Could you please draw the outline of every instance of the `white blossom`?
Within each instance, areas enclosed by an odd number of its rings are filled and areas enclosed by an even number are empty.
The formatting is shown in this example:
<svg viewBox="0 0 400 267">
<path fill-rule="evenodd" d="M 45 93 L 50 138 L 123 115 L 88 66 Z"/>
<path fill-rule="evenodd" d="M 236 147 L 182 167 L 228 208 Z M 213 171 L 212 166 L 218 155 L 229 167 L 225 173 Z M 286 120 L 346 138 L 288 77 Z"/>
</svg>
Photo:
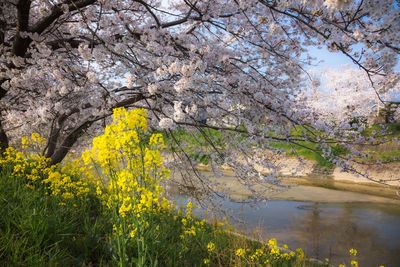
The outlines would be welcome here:
<svg viewBox="0 0 400 267">
<path fill-rule="evenodd" d="M 158 91 L 158 85 L 154 83 L 149 85 L 148 85 L 147 89 L 151 96 L 152 95 L 153 95 L 157 93 Z"/>
<path fill-rule="evenodd" d="M 90 50 L 88 46 L 89 45 L 84 44 L 80 44 L 82 45 L 79 45 L 78 51 L 84 60 L 90 60 L 92 57 L 91 51 Z"/>
<path fill-rule="evenodd" d="M 97 82 L 97 78 L 95 73 L 91 71 L 90 71 L 88 72 L 87 72 L 86 76 L 91 83 L 95 83 Z"/>
<path fill-rule="evenodd" d="M 176 92 L 180 94 L 184 92 L 186 90 L 190 88 L 191 82 L 190 78 L 184 77 L 183 76 L 180 80 L 175 83 L 174 88 Z"/>
<path fill-rule="evenodd" d="M 182 109 L 182 101 L 175 101 L 174 104 L 174 112 L 173 117 L 174 115 L 174 120 L 178 122 L 183 121 L 185 118 L 185 114 Z"/>
<path fill-rule="evenodd" d="M 126 86 L 129 88 L 133 88 L 134 84 L 134 82 L 135 80 L 133 75 L 129 74 L 126 79 Z"/>
<path fill-rule="evenodd" d="M 352 1 L 350 0 L 325 0 L 325 5 L 330 9 L 334 9 L 332 10 L 338 9 L 342 9 L 346 7 L 346 5 L 350 3 Z"/>
<path fill-rule="evenodd" d="M 159 127 L 162 129 L 170 129 L 174 128 L 174 123 L 172 119 L 168 118 L 164 118 L 160 119 L 159 123 Z"/>
</svg>

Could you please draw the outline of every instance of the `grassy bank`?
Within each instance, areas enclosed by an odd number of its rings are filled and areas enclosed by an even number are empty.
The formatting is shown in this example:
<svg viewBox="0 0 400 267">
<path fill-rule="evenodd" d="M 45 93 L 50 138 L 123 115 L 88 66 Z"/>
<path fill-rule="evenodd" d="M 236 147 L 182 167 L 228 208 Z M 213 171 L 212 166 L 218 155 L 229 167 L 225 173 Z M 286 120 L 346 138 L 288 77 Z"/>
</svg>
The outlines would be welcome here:
<svg viewBox="0 0 400 267">
<path fill-rule="evenodd" d="M 48 166 L 48 160 L 35 151 L 42 151 L 43 139 L 37 134 L 22 139 L 21 149 L 9 148 L 0 159 L 0 209 L 2 213 L 0 220 L 0 266 L 210 266 L 311 266 L 300 249 L 293 251 L 280 247 L 275 239 L 259 242 L 234 234 L 234 230 L 228 224 L 210 224 L 192 215 L 193 204 L 189 202 L 186 207 L 178 209 L 173 202 L 164 197 L 163 181 L 168 178 L 169 170 L 164 167 L 160 151 L 164 145 L 162 134 L 148 132 L 146 114 L 144 110 L 128 111 L 121 109 L 114 112 L 114 123 L 106 127 L 104 134 L 94 139 L 92 148 L 84 152 L 81 158 L 67 161 L 61 166 Z"/>
<path fill-rule="evenodd" d="M 211 225 L 191 215 L 191 205 L 179 211 L 171 210 L 163 212 L 142 214 L 147 225 L 141 234 L 134 235 L 130 232 L 116 234 L 113 212 L 102 205 L 95 192 L 89 192 L 81 197 L 68 200 L 49 194 L 49 187 L 37 185 L 33 188 L 28 178 L 11 176 L 5 167 L 0 175 L 0 208 L 2 212 L 0 219 L 0 262 L 2 266 L 140 266 L 234 266 L 257 266 L 257 264 L 276 266 L 312 266 L 307 264 L 303 253 L 299 250 L 292 252 L 280 249 L 274 239 L 263 243 L 250 240 L 242 236 L 229 233 L 232 229 L 226 225 Z M 123 240 L 126 249 L 124 254 L 127 258 L 121 265 L 119 261 L 117 235 Z"/>
<path fill-rule="evenodd" d="M 372 138 L 375 140 L 375 144 L 358 146 L 359 151 L 365 154 L 363 157 L 358 159 L 359 161 L 368 162 L 391 162 L 400 160 L 400 154 L 399 145 L 397 140 L 400 136 L 400 123 L 389 123 L 387 124 L 380 124 L 370 125 L 365 128 L 361 134 L 364 138 Z M 314 161 L 318 165 L 322 167 L 331 167 L 332 165 L 329 160 L 323 157 L 323 154 L 319 144 L 307 141 L 300 141 L 296 143 L 273 142 L 271 146 L 276 149 L 282 150 L 289 156 L 299 156 L 306 159 Z M 314 138 L 321 134 L 316 131 L 308 128 L 298 127 L 293 127 L 291 130 L 291 135 L 294 136 Z M 350 155 L 350 151 L 340 144 L 331 145 L 332 154 L 335 156 L 346 156 Z"/>
</svg>

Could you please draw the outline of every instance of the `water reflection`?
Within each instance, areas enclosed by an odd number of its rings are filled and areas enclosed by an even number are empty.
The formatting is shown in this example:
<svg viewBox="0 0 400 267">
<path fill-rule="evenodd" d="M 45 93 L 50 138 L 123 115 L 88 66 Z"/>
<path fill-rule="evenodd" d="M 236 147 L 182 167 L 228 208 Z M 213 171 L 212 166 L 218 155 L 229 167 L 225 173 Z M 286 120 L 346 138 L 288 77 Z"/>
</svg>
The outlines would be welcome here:
<svg viewBox="0 0 400 267">
<path fill-rule="evenodd" d="M 382 264 L 395 267 L 400 266 L 400 207 L 375 204 L 327 204 L 308 202 L 284 201 L 270 201 L 266 204 L 258 204 L 254 207 L 229 201 L 224 201 L 222 206 L 244 222 L 240 224 L 236 223 L 237 227 L 244 231 L 251 229 L 258 229 L 257 233 L 258 237 L 265 238 L 276 237 L 280 242 L 288 244 L 291 248 L 302 247 L 309 256 L 324 260 L 326 258 L 335 264 L 344 263 L 349 266 L 348 248 L 357 248 L 359 255 L 360 266 L 378 266 Z"/>
<path fill-rule="evenodd" d="M 388 266 L 400 262 L 399 238 L 386 237 L 384 232 L 381 231 L 382 224 L 392 225 L 394 222 L 400 232 L 399 220 L 393 221 L 385 217 L 388 215 L 378 213 L 372 209 L 367 209 L 348 204 L 337 206 L 322 205 L 314 202 L 311 210 L 307 210 L 302 214 L 297 214 L 293 218 L 291 228 L 297 233 L 296 237 L 298 245 L 306 248 L 308 255 L 322 259 L 327 258 L 336 263 L 345 262 L 349 259 L 348 254 L 348 248 L 357 248 L 359 252 L 359 259 L 362 266 L 378 266 L 384 263 Z M 378 220 L 383 215 L 384 220 Z M 290 242 L 289 238 L 286 242 Z"/>
</svg>

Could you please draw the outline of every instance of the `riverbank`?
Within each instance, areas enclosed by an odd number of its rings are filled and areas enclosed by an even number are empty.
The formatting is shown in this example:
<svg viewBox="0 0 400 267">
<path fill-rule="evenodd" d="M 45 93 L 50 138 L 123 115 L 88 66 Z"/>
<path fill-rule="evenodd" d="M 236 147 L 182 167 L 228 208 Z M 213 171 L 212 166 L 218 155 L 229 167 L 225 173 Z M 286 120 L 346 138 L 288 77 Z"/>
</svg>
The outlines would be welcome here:
<svg viewBox="0 0 400 267">
<path fill-rule="evenodd" d="M 225 169 L 222 176 L 216 177 L 207 166 L 200 166 L 199 169 L 206 177 L 217 184 L 215 190 L 223 193 L 236 200 L 240 201 L 252 199 L 255 191 L 259 193 L 258 197 L 270 200 L 278 200 L 311 201 L 325 203 L 376 203 L 400 205 L 400 198 L 397 193 L 397 188 L 393 186 L 374 183 L 368 183 L 356 182 L 345 180 L 336 180 L 332 177 L 320 178 L 309 176 L 284 176 L 280 177 L 282 186 L 258 183 L 250 189 L 240 181 L 242 180 L 236 178 L 232 170 Z M 175 182 L 180 184 L 182 181 L 179 174 L 176 172 L 171 181 L 173 187 Z"/>
<path fill-rule="evenodd" d="M 346 180 L 337 180 L 330 178 L 291 177 L 287 177 L 285 180 L 286 183 L 292 185 L 315 187 L 345 192 L 361 194 L 361 198 L 365 198 L 362 196 L 368 195 L 370 200 L 376 198 L 378 202 L 387 202 L 386 199 L 396 200 L 393 202 L 399 205 L 400 197 L 398 194 L 399 189 L 393 186 L 382 185 L 378 184 L 357 182 Z"/>
</svg>

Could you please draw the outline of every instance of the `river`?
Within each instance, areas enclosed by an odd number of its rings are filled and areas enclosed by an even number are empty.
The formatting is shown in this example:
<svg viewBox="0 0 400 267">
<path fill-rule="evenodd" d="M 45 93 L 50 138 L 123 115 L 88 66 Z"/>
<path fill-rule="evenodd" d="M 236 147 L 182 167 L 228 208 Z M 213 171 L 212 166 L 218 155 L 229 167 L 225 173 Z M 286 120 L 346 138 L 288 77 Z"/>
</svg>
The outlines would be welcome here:
<svg viewBox="0 0 400 267">
<path fill-rule="evenodd" d="M 350 197 L 359 197 L 364 194 L 339 191 L 337 190 L 323 189 L 329 197 L 330 202 L 300 201 L 277 199 L 260 202 L 250 205 L 228 200 L 221 200 L 222 207 L 237 219 L 231 222 L 241 231 L 251 234 L 256 232 L 255 237 L 263 239 L 276 238 L 281 245 L 286 244 L 293 249 L 301 246 L 308 256 L 322 260 L 328 259 L 334 265 L 344 263 L 350 267 L 348 248 L 356 248 L 358 252 L 358 258 L 360 265 L 366 267 L 383 265 L 387 267 L 400 267 L 400 205 L 390 203 L 362 202 L 345 202 L 342 195 Z M 368 200 L 370 195 L 365 195 L 363 199 Z M 204 217 L 204 212 L 198 211 L 200 215 Z M 180 201 L 186 202 L 186 197 Z M 299 186 L 299 190 L 305 189 Z M 333 201 L 336 196 L 337 202 Z"/>
</svg>

